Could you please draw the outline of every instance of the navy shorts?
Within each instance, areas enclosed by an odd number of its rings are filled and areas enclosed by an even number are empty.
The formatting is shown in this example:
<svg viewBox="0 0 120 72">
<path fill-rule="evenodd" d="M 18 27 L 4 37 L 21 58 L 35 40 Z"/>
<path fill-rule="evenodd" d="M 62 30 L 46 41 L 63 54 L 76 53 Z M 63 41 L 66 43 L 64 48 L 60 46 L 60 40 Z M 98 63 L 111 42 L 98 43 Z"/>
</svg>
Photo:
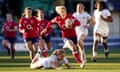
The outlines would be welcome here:
<svg viewBox="0 0 120 72">
<path fill-rule="evenodd" d="M 33 44 L 37 42 L 39 42 L 39 37 L 34 37 L 36 38 L 24 38 L 24 41 L 25 43 L 31 41 L 32 43 Z"/>
<path fill-rule="evenodd" d="M 47 43 L 51 42 L 50 41 L 50 35 L 46 36 L 42 36 L 42 37 L 45 41 Z"/>
<path fill-rule="evenodd" d="M 7 40 L 11 43 L 15 43 L 17 38 L 15 37 L 10 37 L 12 38 L 6 37 L 4 37 L 4 40 Z"/>
<path fill-rule="evenodd" d="M 64 43 L 68 40 L 72 40 L 74 44 L 77 44 L 77 37 L 75 36 L 76 37 L 67 38 L 63 38 Z"/>
</svg>

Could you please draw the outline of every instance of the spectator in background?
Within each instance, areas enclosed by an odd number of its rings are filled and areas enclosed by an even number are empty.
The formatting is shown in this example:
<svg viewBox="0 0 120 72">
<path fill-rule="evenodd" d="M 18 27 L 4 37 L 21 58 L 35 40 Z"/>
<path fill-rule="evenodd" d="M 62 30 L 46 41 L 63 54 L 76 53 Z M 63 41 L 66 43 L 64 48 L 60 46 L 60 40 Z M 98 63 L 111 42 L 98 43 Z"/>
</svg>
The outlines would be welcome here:
<svg viewBox="0 0 120 72">
<path fill-rule="evenodd" d="M 20 18 L 19 26 L 19 30 L 23 35 L 24 40 L 26 47 L 27 48 L 28 48 L 30 56 L 31 61 L 34 57 L 34 48 L 35 48 L 37 52 L 38 50 L 39 41 L 38 30 L 38 22 L 36 18 L 36 16 L 35 18 L 32 14 L 32 9 L 30 7 L 26 7 L 24 11 L 23 17 Z"/>
<path fill-rule="evenodd" d="M 14 48 L 16 39 L 16 35 L 17 29 L 18 31 L 17 25 L 15 21 L 13 21 L 13 18 L 11 13 L 7 13 L 6 16 L 6 20 L 3 25 L 2 31 L 4 34 L 4 39 L 2 43 L 3 47 L 7 49 L 8 53 L 9 56 L 10 54 L 10 50 L 11 52 L 11 58 L 14 59 L 15 55 L 15 46 Z M 8 44 L 9 42 L 10 46 L 8 46 Z"/>
</svg>

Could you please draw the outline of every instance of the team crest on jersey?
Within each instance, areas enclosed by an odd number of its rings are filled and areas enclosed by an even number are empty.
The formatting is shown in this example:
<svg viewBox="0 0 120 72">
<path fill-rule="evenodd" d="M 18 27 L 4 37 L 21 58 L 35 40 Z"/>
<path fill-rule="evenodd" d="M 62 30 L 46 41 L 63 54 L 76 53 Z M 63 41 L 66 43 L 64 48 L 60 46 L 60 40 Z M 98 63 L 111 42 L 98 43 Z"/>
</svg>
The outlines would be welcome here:
<svg viewBox="0 0 120 72">
<path fill-rule="evenodd" d="M 69 18 L 67 18 L 65 22 L 67 24 L 72 24 L 74 20 Z"/>
<path fill-rule="evenodd" d="M 7 29 L 5 30 L 9 30 L 9 26 L 4 27 Z"/>
<path fill-rule="evenodd" d="M 27 24 L 26 27 L 29 31 L 30 30 L 32 29 L 32 26 L 29 24 Z"/>
</svg>

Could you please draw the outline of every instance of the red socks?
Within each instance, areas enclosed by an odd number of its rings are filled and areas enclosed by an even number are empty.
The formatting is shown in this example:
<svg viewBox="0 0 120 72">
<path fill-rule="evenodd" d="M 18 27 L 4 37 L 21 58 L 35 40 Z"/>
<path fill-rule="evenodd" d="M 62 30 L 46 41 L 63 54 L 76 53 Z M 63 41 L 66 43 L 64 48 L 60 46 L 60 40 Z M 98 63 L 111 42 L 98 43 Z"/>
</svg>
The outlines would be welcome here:
<svg viewBox="0 0 120 72">
<path fill-rule="evenodd" d="M 45 49 L 43 49 L 42 52 L 43 57 L 47 57 L 47 53 Z"/>
<path fill-rule="evenodd" d="M 81 61 L 79 53 L 77 51 L 73 51 L 72 53 L 74 58 L 77 62 L 79 65 L 81 62 Z"/>
</svg>

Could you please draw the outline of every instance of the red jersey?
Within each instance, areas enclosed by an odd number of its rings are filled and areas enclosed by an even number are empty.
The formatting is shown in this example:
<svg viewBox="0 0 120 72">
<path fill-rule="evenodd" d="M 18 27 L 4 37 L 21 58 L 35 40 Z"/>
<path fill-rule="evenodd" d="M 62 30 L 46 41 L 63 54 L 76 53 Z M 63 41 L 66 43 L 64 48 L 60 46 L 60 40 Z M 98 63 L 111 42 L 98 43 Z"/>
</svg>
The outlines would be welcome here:
<svg viewBox="0 0 120 72">
<path fill-rule="evenodd" d="M 9 31 L 9 29 L 16 29 L 17 27 L 17 26 L 16 22 L 12 21 L 11 22 L 5 21 L 3 25 L 4 31 L 4 36 L 9 38 L 16 37 L 16 31 Z"/>
<path fill-rule="evenodd" d="M 65 38 L 63 37 L 67 38 L 74 37 L 76 36 L 75 27 L 81 24 L 80 23 L 77 19 L 75 19 L 71 14 L 67 14 L 66 18 L 62 19 L 60 16 L 56 16 L 54 19 L 49 22 L 46 28 L 47 29 L 52 26 L 53 23 L 57 23 L 62 32 L 62 37 Z M 65 26 L 65 22 L 68 18 L 69 19 L 72 21 L 72 28 L 66 28 Z"/>
<path fill-rule="evenodd" d="M 28 19 L 28 18 L 23 17 L 20 19 L 19 28 L 20 31 L 24 30 L 26 32 L 23 33 L 23 37 L 26 38 L 33 38 L 38 37 L 38 28 L 37 23 L 38 23 L 37 19 L 33 16 L 32 17 Z"/>
<path fill-rule="evenodd" d="M 39 35 L 43 29 L 47 26 L 48 22 L 48 20 L 44 19 L 45 20 L 40 20 L 38 21 L 38 25 L 40 30 L 39 31 Z M 48 35 L 51 33 L 52 29 L 53 28 L 49 28 L 47 32 Z"/>
</svg>

